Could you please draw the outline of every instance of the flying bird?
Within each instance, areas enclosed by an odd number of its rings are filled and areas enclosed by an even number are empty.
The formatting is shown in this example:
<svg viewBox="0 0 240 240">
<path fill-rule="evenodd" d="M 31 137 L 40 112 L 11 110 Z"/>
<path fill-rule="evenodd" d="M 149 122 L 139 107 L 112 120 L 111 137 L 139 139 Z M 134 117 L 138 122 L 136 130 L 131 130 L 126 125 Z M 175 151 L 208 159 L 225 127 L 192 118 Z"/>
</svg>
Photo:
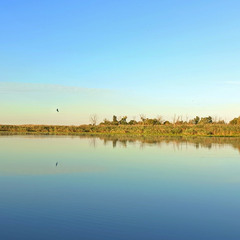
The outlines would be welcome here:
<svg viewBox="0 0 240 240">
<path fill-rule="evenodd" d="M 60 110 L 56 109 L 57 112 L 60 112 L 58 111 Z"/>
<path fill-rule="evenodd" d="M 58 164 L 58 162 L 56 162 L 56 167 Z"/>
</svg>

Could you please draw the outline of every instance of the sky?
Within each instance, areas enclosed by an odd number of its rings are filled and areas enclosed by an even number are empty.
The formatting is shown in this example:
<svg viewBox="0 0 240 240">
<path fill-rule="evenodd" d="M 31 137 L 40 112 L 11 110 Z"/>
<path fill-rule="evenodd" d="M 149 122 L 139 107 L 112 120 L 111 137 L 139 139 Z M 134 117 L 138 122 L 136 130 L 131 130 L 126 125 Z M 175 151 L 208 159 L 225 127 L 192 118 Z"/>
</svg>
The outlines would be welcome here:
<svg viewBox="0 0 240 240">
<path fill-rule="evenodd" d="M 138 0 L 94 0 L 50 0 L 33 1 L 1 0 L 0 6 L 0 124 L 63 124 L 76 125 L 89 123 L 89 116 L 96 113 L 99 122 L 106 118 L 111 119 L 112 115 L 123 116 L 127 115 L 128 119 L 139 118 L 139 114 L 144 114 L 148 117 L 162 116 L 167 120 L 171 120 L 175 114 L 187 119 L 197 115 L 219 117 L 227 121 L 240 115 L 240 67 L 240 0 L 204 0 L 200 1 L 180 0 L 150 0 L 146 1 Z M 60 112 L 56 112 L 57 107 Z"/>
</svg>

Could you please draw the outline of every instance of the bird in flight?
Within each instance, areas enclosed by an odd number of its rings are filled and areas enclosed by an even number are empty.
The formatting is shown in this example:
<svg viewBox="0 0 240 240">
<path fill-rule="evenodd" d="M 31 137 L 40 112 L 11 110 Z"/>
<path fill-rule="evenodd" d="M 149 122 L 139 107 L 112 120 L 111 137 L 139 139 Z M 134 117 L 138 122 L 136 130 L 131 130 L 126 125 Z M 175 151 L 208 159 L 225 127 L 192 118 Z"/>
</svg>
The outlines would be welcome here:
<svg viewBox="0 0 240 240">
<path fill-rule="evenodd" d="M 56 109 L 57 112 L 59 112 L 59 109 Z"/>
<path fill-rule="evenodd" d="M 56 167 L 58 164 L 58 162 L 56 162 Z"/>
</svg>

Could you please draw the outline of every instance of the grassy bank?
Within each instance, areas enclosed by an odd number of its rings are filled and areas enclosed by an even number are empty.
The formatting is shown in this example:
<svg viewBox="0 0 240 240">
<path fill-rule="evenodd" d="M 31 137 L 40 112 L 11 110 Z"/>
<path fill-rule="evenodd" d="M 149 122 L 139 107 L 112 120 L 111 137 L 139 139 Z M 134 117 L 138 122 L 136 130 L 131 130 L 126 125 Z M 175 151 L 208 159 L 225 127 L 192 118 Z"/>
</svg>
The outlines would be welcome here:
<svg viewBox="0 0 240 240">
<path fill-rule="evenodd" d="M 20 133 L 25 134 L 41 134 L 72 135 L 87 134 L 106 135 L 104 134 L 113 135 L 124 135 L 147 136 L 215 136 L 240 137 L 240 125 L 220 124 L 185 124 L 177 125 L 171 124 L 169 125 L 128 125 L 91 125 L 71 126 L 49 125 L 0 125 L 0 133 L 9 133 L 16 134 Z"/>
</svg>

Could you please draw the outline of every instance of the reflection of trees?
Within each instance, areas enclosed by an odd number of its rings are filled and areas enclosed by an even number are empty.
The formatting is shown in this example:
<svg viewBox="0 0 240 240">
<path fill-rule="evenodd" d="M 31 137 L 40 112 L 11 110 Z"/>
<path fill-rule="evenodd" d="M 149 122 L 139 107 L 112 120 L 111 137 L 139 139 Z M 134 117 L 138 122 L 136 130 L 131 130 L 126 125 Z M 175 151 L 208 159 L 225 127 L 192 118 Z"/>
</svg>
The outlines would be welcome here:
<svg viewBox="0 0 240 240">
<path fill-rule="evenodd" d="M 119 140 L 120 146 L 125 147 L 127 147 L 127 142 L 129 142 L 125 139 L 123 140 Z"/>
<path fill-rule="evenodd" d="M 129 136 L 123 135 L 99 135 L 91 134 L 93 135 L 88 134 L 84 135 L 76 135 L 82 139 L 88 139 L 90 146 L 96 148 L 96 142 L 98 139 L 102 140 L 104 145 L 112 145 L 113 149 L 117 146 L 122 147 L 127 147 L 130 143 L 131 145 L 139 143 L 141 148 L 143 148 L 148 145 L 154 145 L 160 147 L 164 144 L 169 145 L 174 145 L 175 150 L 180 150 L 184 145 L 187 149 L 188 144 L 189 145 L 193 146 L 197 149 L 202 148 L 206 148 L 210 149 L 215 148 L 221 148 L 227 145 L 232 147 L 236 149 L 240 152 L 240 137 L 188 137 L 180 136 L 182 137 L 159 136 L 139 136 L 127 135 Z M 34 135 L 30 134 L 14 133 L 1 133 L 0 135 L 21 135 L 35 138 L 40 135 L 45 136 L 53 136 L 51 135 L 42 134 Z M 75 136 L 71 135 L 73 138 Z"/>
<path fill-rule="evenodd" d="M 112 141 L 113 145 L 112 143 L 113 147 L 114 148 L 115 148 L 117 144 L 118 139 L 117 141 L 117 139 L 113 139 Z"/>
<path fill-rule="evenodd" d="M 96 148 L 96 137 L 91 137 L 89 140 L 89 145 L 93 147 L 94 148 Z"/>
<path fill-rule="evenodd" d="M 168 144 L 166 145 L 172 144 L 174 145 L 174 149 L 179 150 L 184 146 L 187 148 L 188 145 L 195 146 L 196 149 L 202 148 L 206 148 L 210 149 L 215 148 L 221 148 L 225 146 L 225 145 L 229 145 L 239 150 L 240 153 L 240 138 L 236 137 L 156 137 L 122 136 L 117 136 L 105 135 L 103 136 L 98 136 L 104 143 L 105 144 L 110 141 L 111 142 L 113 147 L 120 146 L 127 147 L 129 143 L 130 144 L 132 145 L 133 144 L 139 142 L 141 148 L 144 148 L 144 146 L 149 145 L 156 145 L 160 147 L 161 147 L 162 144 Z"/>
</svg>

